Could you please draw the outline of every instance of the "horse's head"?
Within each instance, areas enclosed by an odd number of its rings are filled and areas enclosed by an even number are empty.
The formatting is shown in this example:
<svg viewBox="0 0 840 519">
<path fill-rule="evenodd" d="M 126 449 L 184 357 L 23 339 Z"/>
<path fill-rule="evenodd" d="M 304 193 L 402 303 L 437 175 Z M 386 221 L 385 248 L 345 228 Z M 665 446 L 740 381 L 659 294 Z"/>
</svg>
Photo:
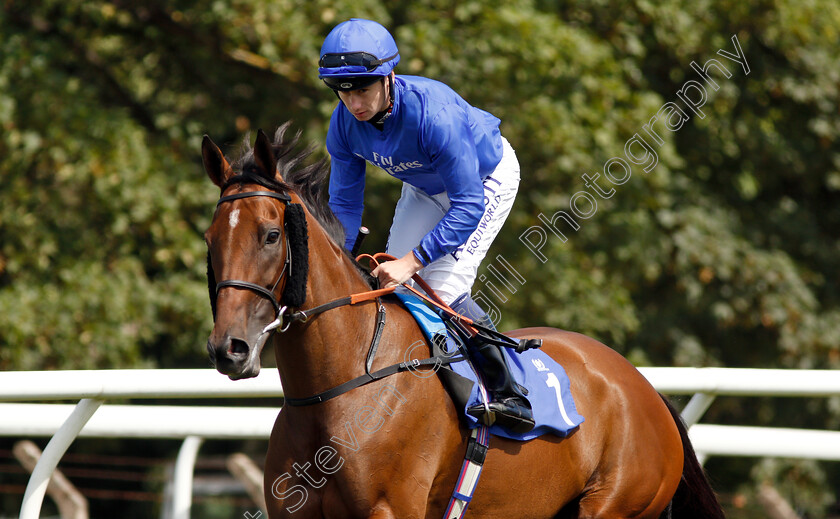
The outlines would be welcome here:
<svg viewBox="0 0 840 519">
<path fill-rule="evenodd" d="M 306 218 L 304 208 L 292 199 L 300 200 L 285 182 L 278 168 L 278 156 L 288 162 L 297 162 L 301 157 L 284 157 L 290 147 L 281 146 L 285 126 L 278 131 L 274 144 L 260 129 L 254 147 L 232 166 L 212 140 L 205 135 L 202 145 L 202 156 L 206 173 L 222 192 L 211 225 L 204 234 L 208 249 L 208 278 L 215 325 L 207 343 L 210 358 L 217 370 L 233 379 L 255 377 L 260 371 L 260 354 L 273 330 L 283 325 L 286 309 L 302 306 L 306 296 L 307 255 Z"/>
</svg>

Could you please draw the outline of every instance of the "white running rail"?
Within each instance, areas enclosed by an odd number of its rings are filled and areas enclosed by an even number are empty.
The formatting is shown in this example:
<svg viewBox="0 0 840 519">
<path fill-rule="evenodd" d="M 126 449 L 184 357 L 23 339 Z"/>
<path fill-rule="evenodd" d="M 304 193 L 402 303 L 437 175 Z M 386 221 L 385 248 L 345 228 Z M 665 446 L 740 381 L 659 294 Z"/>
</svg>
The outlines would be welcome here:
<svg viewBox="0 0 840 519">
<path fill-rule="evenodd" d="M 64 452 L 76 437 L 176 438 L 185 439 L 178 461 L 176 485 L 182 495 L 172 496 L 177 508 L 172 517 L 188 519 L 193 465 L 203 438 L 268 438 L 278 411 L 276 407 L 233 407 L 118 405 L 102 405 L 107 399 L 132 398 L 174 399 L 185 398 L 281 398 L 283 394 L 277 370 L 267 369 L 257 378 L 233 382 L 212 369 L 181 369 L 177 370 L 128 370 L 17 372 L 0 372 L 0 403 L 0 416 L 13 418 L 0 421 L 0 436 L 52 437 L 29 480 L 19 519 L 38 519 L 47 483 Z M 840 461 L 840 432 L 809 430 L 696 424 L 718 395 L 743 396 L 820 397 L 840 396 L 840 371 L 715 368 L 640 368 L 643 374 L 659 392 L 672 395 L 694 395 L 681 414 L 690 428 L 691 439 L 701 460 L 708 456 L 750 456 L 795 457 Z M 45 400 L 50 401 L 73 400 L 79 404 L 20 403 Z"/>
</svg>

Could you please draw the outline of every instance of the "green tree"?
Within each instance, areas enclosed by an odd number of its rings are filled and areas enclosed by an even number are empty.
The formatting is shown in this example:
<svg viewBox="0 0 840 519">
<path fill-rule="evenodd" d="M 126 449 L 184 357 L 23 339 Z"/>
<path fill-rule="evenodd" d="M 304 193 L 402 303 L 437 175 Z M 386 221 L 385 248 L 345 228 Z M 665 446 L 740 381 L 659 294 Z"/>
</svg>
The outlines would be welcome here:
<svg viewBox="0 0 840 519">
<path fill-rule="evenodd" d="M 445 81 L 472 103 L 497 115 L 523 166 L 518 202 L 486 263 L 500 255 L 526 281 L 514 293 L 485 270 L 476 287 L 501 311 L 503 327 L 548 324 L 593 335 L 643 365 L 840 368 L 840 148 L 840 8 L 834 0 L 737 2 L 724 0 L 698 2 L 491 0 L 393 2 L 301 0 L 202 2 L 52 1 L 4 3 L 0 21 L 0 370 L 206 366 L 203 344 L 211 327 L 202 238 L 218 193 L 201 172 L 199 140 L 207 132 L 231 154 L 249 129 L 271 129 L 290 118 L 309 140 L 322 144 L 336 97 L 317 80 L 316 63 L 321 40 L 336 23 L 352 16 L 375 18 L 393 30 L 403 55 L 397 73 L 424 75 Z M 779 488 L 812 517 L 824 514 L 840 475 L 830 465 L 711 460 L 728 493 L 746 479 L 794 482 Z M 840 399 L 807 403 L 758 398 L 740 407 L 724 400 L 709 411 L 710 422 L 773 425 L 781 422 L 835 430 L 840 422 Z M 364 222 L 375 230 L 365 249 L 382 250 L 399 187 L 392 178 L 371 169 Z M 603 169 L 637 133 L 646 140 L 659 161 L 647 173 L 636 163 L 624 183 L 609 183 Z M 686 81 L 703 79 L 693 68 L 715 58 L 732 76 L 711 72 L 719 89 L 708 87 L 700 118 L 677 96 Z M 673 132 L 658 126 L 661 144 L 643 130 L 668 102 L 681 106 L 689 120 Z M 736 53 L 735 36 L 750 71 L 717 51 Z M 579 227 L 557 219 L 555 233 L 544 223 L 564 210 Z"/>
</svg>

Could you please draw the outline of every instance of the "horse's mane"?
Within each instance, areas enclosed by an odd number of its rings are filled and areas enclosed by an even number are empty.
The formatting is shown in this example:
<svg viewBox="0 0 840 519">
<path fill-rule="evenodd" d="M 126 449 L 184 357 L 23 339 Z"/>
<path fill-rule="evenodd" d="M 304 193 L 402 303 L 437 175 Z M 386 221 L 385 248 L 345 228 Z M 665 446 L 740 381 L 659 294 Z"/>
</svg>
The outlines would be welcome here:
<svg viewBox="0 0 840 519">
<path fill-rule="evenodd" d="M 273 190 L 286 193 L 293 191 L 299 195 L 310 212 L 316 219 L 331 239 L 350 257 L 350 252 L 344 249 L 345 233 L 343 226 L 328 205 L 327 191 L 325 187 L 330 169 L 326 158 L 304 166 L 304 162 L 314 153 L 315 145 L 311 144 L 301 151 L 297 151 L 302 131 L 298 130 L 290 139 L 286 140 L 286 133 L 292 123 L 286 122 L 275 131 L 271 149 L 277 161 L 277 168 L 283 179 L 282 182 L 267 178 L 258 172 L 253 148 L 250 143 L 250 137 L 246 135 L 242 145 L 239 157 L 231 163 L 231 168 L 237 173 L 226 182 L 221 191 L 236 183 L 243 184 L 254 183 Z M 371 287 L 375 289 L 375 279 L 351 257 L 354 264 Z"/>
<path fill-rule="evenodd" d="M 300 129 L 290 139 L 286 140 L 286 133 L 290 126 L 290 122 L 286 122 L 275 130 L 272 146 L 272 150 L 277 161 L 277 168 L 283 179 L 283 183 L 268 179 L 258 173 L 253 148 L 250 143 L 250 137 L 246 136 L 243 142 L 240 155 L 230 166 L 238 173 L 227 181 L 225 188 L 235 183 L 255 183 L 267 188 L 282 192 L 294 191 L 302 198 L 308 209 L 315 217 L 330 237 L 338 244 L 343 246 L 345 242 L 345 232 L 340 222 L 328 206 L 325 185 L 329 172 L 327 158 L 308 165 L 302 165 L 313 153 L 315 146 L 311 145 L 301 151 L 297 151 L 301 135 Z"/>
</svg>

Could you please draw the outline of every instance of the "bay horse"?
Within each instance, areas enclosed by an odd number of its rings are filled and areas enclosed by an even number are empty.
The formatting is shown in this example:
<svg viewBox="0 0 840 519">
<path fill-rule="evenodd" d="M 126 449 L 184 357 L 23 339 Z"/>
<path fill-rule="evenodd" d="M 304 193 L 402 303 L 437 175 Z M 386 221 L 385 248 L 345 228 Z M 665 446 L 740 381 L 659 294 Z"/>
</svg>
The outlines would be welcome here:
<svg viewBox="0 0 840 519">
<path fill-rule="evenodd" d="M 407 353 L 429 356 L 429 349 L 414 318 L 394 299 L 347 297 L 371 292 L 369 278 L 344 248 L 343 230 L 325 204 L 322 186 L 329 171 L 325 161 L 303 166 L 312 149 L 296 152 L 298 137 L 283 138 L 289 123 L 278 128 L 273 140 L 260 130 L 253 148 L 246 141 L 244 153 L 232 164 L 207 135 L 203 139 L 202 156 L 206 173 L 222 193 L 205 238 L 208 248 L 208 276 L 215 324 L 206 346 L 215 369 L 234 380 L 258 375 L 261 351 L 266 344 L 272 344 L 287 402 L 274 423 L 265 462 L 264 488 L 269 517 L 405 519 L 441 517 L 455 487 L 469 435 L 438 378 L 401 372 L 330 398 L 306 399 L 381 368 L 405 362 Z M 564 367 L 570 379 L 577 409 L 586 420 L 566 438 L 545 435 L 524 443 L 493 436 L 467 517 L 516 519 L 577 518 L 627 519 L 681 518 L 714 519 L 724 515 L 699 463 L 677 412 L 626 359 L 604 344 L 578 333 L 543 327 L 508 331 L 512 338 L 542 338 L 544 351 Z M 368 355 L 376 335 L 381 340 L 375 357 Z M 314 405 L 289 405 L 294 401 Z"/>
</svg>

